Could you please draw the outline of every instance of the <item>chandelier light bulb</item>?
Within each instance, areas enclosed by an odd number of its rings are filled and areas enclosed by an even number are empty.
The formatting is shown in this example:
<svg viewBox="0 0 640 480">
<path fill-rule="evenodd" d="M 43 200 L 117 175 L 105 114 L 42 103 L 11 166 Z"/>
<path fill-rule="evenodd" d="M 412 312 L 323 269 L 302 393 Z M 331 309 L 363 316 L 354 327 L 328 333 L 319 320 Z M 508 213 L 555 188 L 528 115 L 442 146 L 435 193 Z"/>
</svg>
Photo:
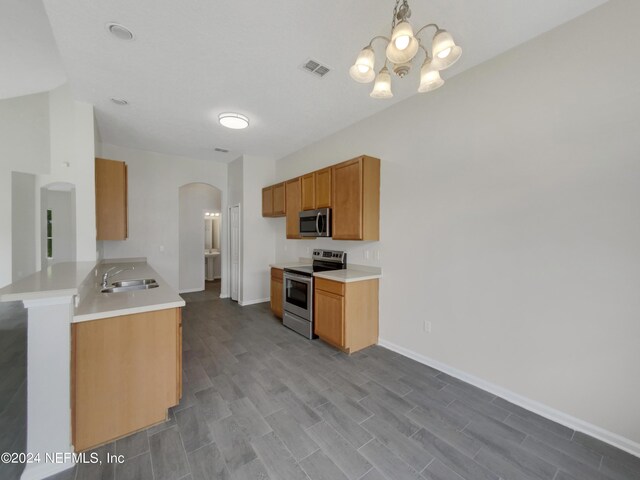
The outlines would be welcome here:
<svg viewBox="0 0 640 480">
<path fill-rule="evenodd" d="M 365 47 L 359 54 L 355 63 L 350 69 L 350 76 L 356 81 L 360 83 L 369 83 L 374 80 L 375 76 L 374 66 L 375 64 L 375 53 L 371 47 Z"/>
<path fill-rule="evenodd" d="M 374 88 L 370 94 L 371 98 L 379 98 L 384 99 L 393 97 L 393 94 L 391 90 L 391 78 L 388 70 L 386 65 L 378 74 L 375 80 Z"/>
<path fill-rule="evenodd" d="M 435 69 L 431 59 L 426 59 L 421 69 L 421 77 L 420 84 L 418 90 L 419 93 L 423 93 L 432 91 L 440 87 L 444 84 L 444 80 L 441 77 L 439 71 Z"/>
<path fill-rule="evenodd" d="M 413 30 L 409 22 L 405 21 L 402 21 L 395 27 L 392 33 L 392 41 L 397 49 L 402 51 L 406 49 L 410 44 L 412 37 L 414 39 Z"/>
<path fill-rule="evenodd" d="M 450 47 L 438 53 L 438 58 L 443 59 L 450 55 L 452 49 Z"/>
<path fill-rule="evenodd" d="M 453 65 L 460 57 L 462 53 L 462 48 L 456 45 L 450 33 L 445 30 L 438 30 L 434 36 L 432 45 L 433 57 L 435 59 L 437 70 L 443 70 Z"/>
</svg>

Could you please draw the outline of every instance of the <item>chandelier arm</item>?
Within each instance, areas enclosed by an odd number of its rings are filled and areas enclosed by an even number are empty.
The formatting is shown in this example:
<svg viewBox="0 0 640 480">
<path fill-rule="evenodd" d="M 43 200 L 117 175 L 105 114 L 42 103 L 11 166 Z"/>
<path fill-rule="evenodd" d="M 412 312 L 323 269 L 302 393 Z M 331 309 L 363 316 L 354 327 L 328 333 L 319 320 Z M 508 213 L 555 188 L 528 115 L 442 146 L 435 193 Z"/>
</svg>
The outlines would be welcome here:
<svg viewBox="0 0 640 480">
<path fill-rule="evenodd" d="M 421 48 L 424 52 L 426 57 L 425 60 L 426 61 L 430 60 L 431 58 L 428 51 L 424 46 L 420 40 L 421 39 L 418 39 L 419 43 L 419 48 Z"/>
<path fill-rule="evenodd" d="M 372 38 L 368 45 L 368 47 L 372 47 L 373 42 L 377 40 L 378 39 L 383 39 L 388 43 L 392 42 L 391 41 L 390 38 L 383 36 L 377 36 L 373 38 Z"/>
<path fill-rule="evenodd" d="M 436 30 L 440 30 L 439 26 L 436 24 L 434 23 L 430 23 L 432 24 L 428 24 L 419 29 L 414 35 L 416 37 L 424 30 L 430 27 L 434 27 Z"/>
</svg>

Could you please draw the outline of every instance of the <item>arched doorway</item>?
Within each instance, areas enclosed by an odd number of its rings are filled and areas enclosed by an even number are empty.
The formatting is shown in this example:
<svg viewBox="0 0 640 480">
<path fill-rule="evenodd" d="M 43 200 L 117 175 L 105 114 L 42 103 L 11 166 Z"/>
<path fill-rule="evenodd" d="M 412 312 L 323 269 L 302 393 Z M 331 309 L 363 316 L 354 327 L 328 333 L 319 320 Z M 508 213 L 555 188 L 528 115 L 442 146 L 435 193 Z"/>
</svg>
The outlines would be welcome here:
<svg viewBox="0 0 640 480">
<path fill-rule="evenodd" d="M 43 269 L 52 264 L 66 262 L 76 262 L 76 196 L 75 185 L 65 182 L 57 182 L 41 187 L 41 213 L 40 218 L 41 230 L 41 265 Z"/>
<path fill-rule="evenodd" d="M 206 282 L 222 282 L 222 232 L 223 228 L 222 193 L 220 189 L 211 185 L 203 183 L 190 183 L 179 187 L 179 293 L 185 293 L 205 290 Z"/>
</svg>

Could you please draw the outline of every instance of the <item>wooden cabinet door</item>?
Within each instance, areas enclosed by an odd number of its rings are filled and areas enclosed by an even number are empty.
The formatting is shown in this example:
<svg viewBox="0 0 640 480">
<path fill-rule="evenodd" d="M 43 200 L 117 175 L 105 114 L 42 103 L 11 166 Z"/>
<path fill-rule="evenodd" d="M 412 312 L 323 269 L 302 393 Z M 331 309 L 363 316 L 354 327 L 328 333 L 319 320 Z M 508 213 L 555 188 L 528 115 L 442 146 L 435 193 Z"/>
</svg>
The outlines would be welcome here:
<svg viewBox="0 0 640 480">
<path fill-rule="evenodd" d="M 332 237 L 336 240 L 361 240 L 363 235 L 363 220 L 362 216 L 363 206 L 363 190 L 362 157 L 333 166 L 332 170 L 332 191 L 333 199 L 332 212 L 333 224 Z"/>
<path fill-rule="evenodd" d="M 127 189 L 127 168 L 125 162 L 95 158 L 95 165 L 96 225 L 97 240 L 125 240 L 128 234 Z"/>
<path fill-rule="evenodd" d="M 182 309 L 177 307 L 177 314 L 176 316 L 178 325 L 177 326 L 178 335 L 177 336 L 177 398 L 181 399 L 183 394 L 182 375 L 182 342 L 183 334 L 182 313 Z"/>
<path fill-rule="evenodd" d="M 283 307 L 282 303 L 283 299 L 283 270 L 275 268 L 271 268 L 270 297 L 270 301 L 271 309 L 275 316 L 282 319 L 283 313 Z"/>
<path fill-rule="evenodd" d="M 315 208 L 326 208 L 331 207 L 331 198 L 332 170 L 330 167 L 318 171 L 314 173 L 315 191 Z"/>
<path fill-rule="evenodd" d="M 299 213 L 301 210 L 301 181 L 299 177 L 286 182 L 285 192 L 286 204 L 286 238 L 291 239 L 295 239 L 300 238 L 299 227 Z"/>
<path fill-rule="evenodd" d="M 273 198 L 273 187 L 266 187 L 262 189 L 262 217 L 269 217 L 273 216 L 273 209 L 274 205 Z"/>
<path fill-rule="evenodd" d="M 344 297 L 342 296 L 316 289 L 315 294 L 314 323 L 314 333 L 323 339 L 339 347 L 344 347 L 345 334 L 344 315 Z"/>
<path fill-rule="evenodd" d="M 180 357 L 181 349 L 178 345 L 179 329 L 179 309 L 167 309 L 72 324 L 73 351 L 72 355 L 73 401 L 73 442 L 77 453 L 166 420 L 167 409 L 179 403 L 179 396 L 177 366 L 181 370 Z"/>
<path fill-rule="evenodd" d="M 285 188 L 285 182 L 277 184 L 272 187 L 273 191 L 273 207 L 272 216 L 284 216 L 286 213 Z"/>
<path fill-rule="evenodd" d="M 282 319 L 283 313 L 282 297 L 283 295 L 283 279 L 277 279 L 272 277 L 271 280 L 271 296 L 270 294 L 271 310 L 275 316 Z"/>
<path fill-rule="evenodd" d="M 315 203 L 315 187 L 314 174 L 310 173 L 305 175 L 301 177 L 301 210 L 312 210 L 316 208 Z"/>
</svg>

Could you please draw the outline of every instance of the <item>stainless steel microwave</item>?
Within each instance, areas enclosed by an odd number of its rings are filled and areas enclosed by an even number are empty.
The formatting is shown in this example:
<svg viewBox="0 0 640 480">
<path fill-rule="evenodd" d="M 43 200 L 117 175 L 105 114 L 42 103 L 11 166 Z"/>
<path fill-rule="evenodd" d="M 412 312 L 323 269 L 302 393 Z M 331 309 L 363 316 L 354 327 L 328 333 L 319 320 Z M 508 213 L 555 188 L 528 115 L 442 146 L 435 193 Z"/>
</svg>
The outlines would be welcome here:
<svg viewBox="0 0 640 480">
<path fill-rule="evenodd" d="M 331 209 L 329 208 L 316 209 L 318 210 L 301 211 L 299 214 L 299 223 L 300 235 L 303 237 L 331 237 Z"/>
</svg>

